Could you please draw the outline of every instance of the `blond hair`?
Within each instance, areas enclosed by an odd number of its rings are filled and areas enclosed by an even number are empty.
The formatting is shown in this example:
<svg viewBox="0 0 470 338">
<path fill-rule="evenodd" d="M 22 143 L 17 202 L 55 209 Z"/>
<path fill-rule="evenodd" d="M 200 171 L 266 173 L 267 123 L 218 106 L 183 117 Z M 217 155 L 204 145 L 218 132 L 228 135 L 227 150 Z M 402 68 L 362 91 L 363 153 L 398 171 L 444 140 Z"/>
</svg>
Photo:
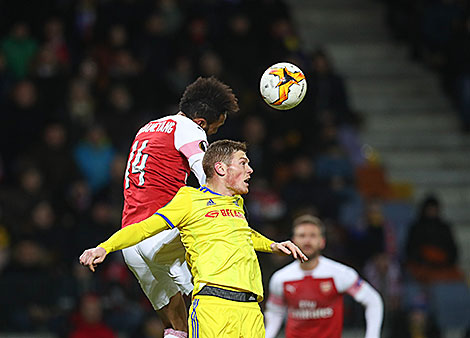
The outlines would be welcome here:
<svg viewBox="0 0 470 338">
<path fill-rule="evenodd" d="M 293 223 L 292 228 L 294 232 L 297 226 L 304 224 L 311 224 L 317 226 L 320 230 L 321 233 L 323 237 L 325 237 L 326 229 L 324 224 L 319 218 L 309 214 L 305 214 L 297 217 L 293 220 Z"/>
<path fill-rule="evenodd" d="M 207 180 L 213 177 L 215 172 L 214 167 L 215 163 L 222 162 L 229 165 L 232 159 L 233 154 L 238 151 L 242 151 L 246 153 L 247 147 L 244 142 L 239 142 L 231 140 L 220 140 L 210 144 L 204 156 L 202 164 Z"/>
</svg>

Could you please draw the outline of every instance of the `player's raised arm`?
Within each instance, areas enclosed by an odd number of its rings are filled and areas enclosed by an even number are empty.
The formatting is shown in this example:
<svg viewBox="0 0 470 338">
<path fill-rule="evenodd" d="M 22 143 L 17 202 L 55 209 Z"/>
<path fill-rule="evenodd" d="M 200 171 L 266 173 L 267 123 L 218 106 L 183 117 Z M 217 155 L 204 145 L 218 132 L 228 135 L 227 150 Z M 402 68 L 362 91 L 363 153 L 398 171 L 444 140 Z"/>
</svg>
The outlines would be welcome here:
<svg viewBox="0 0 470 338">
<path fill-rule="evenodd" d="M 136 244 L 143 240 L 171 227 L 159 214 L 155 214 L 142 221 L 121 229 L 113 234 L 108 240 L 98 245 L 96 248 L 85 250 L 79 259 L 81 265 L 87 266 L 94 273 L 96 265 L 103 262 L 107 254 L 111 253 L 111 252 L 126 248 Z"/>
<path fill-rule="evenodd" d="M 261 252 L 271 252 L 283 255 L 292 255 L 296 259 L 298 259 L 302 262 L 309 260 L 303 253 L 295 244 L 290 241 L 279 242 L 275 242 L 271 240 L 254 230 L 250 228 L 251 232 L 251 236 L 253 244 L 255 250 Z"/>
</svg>

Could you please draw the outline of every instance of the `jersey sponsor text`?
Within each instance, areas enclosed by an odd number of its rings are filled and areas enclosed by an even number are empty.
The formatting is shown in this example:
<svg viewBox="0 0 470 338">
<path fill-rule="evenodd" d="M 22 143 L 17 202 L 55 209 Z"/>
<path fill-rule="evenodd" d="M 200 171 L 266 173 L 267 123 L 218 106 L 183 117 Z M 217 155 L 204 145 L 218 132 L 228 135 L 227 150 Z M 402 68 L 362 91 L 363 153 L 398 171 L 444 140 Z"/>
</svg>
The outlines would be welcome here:
<svg viewBox="0 0 470 338">
<path fill-rule="evenodd" d="M 330 307 L 321 308 L 317 308 L 317 302 L 309 300 L 299 300 L 298 308 L 290 310 L 290 315 L 292 318 L 304 320 L 312 319 L 316 319 L 331 318 L 334 314 L 334 310 Z"/>
<path fill-rule="evenodd" d="M 240 218 L 244 219 L 245 218 L 243 213 L 238 210 L 230 209 L 222 209 L 218 210 L 213 210 L 209 212 L 205 215 L 205 217 L 214 218 L 218 217 L 219 215 L 225 217 L 231 217 Z"/>
</svg>

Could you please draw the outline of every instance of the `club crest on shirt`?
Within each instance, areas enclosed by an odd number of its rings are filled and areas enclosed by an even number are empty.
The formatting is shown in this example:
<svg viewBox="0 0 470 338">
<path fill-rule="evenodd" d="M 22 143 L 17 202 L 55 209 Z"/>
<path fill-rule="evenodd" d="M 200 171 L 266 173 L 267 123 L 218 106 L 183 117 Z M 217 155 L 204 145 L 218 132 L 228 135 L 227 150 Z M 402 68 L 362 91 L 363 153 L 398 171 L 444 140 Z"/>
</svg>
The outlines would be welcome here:
<svg viewBox="0 0 470 338">
<path fill-rule="evenodd" d="M 326 282 L 321 282 L 319 285 L 320 290 L 324 293 L 329 293 L 333 288 L 332 282 L 330 281 L 324 281 Z"/>
</svg>

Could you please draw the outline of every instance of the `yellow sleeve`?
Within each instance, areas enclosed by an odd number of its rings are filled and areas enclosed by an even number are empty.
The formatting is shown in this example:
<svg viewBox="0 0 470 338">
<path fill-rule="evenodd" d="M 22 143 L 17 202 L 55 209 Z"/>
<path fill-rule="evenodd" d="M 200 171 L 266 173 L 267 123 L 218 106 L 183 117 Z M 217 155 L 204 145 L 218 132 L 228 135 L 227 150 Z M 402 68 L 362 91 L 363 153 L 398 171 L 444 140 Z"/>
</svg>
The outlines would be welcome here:
<svg viewBox="0 0 470 338">
<path fill-rule="evenodd" d="M 182 187 L 169 203 L 158 210 L 155 214 L 140 222 L 132 224 L 118 231 L 114 234 L 106 241 L 98 245 L 106 250 L 107 254 L 111 252 L 123 249 L 139 243 L 141 241 L 169 228 L 173 228 L 185 222 L 187 216 L 192 206 L 191 199 L 189 191 L 186 187 Z"/>
<path fill-rule="evenodd" d="M 257 251 L 263 252 L 272 253 L 272 251 L 271 244 L 275 242 L 271 240 L 262 235 L 256 231 L 250 228 L 251 232 L 251 238 L 253 242 L 254 249 Z"/>
<path fill-rule="evenodd" d="M 129 247 L 136 244 L 145 239 L 171 227 L 160 215 L 155 214 L 142 221 L 125 227 L 116 232 L 106 241 L 97 246 L 101 247 L 105 249 L 107 254 L 119 250 Z"/>
</svg>

